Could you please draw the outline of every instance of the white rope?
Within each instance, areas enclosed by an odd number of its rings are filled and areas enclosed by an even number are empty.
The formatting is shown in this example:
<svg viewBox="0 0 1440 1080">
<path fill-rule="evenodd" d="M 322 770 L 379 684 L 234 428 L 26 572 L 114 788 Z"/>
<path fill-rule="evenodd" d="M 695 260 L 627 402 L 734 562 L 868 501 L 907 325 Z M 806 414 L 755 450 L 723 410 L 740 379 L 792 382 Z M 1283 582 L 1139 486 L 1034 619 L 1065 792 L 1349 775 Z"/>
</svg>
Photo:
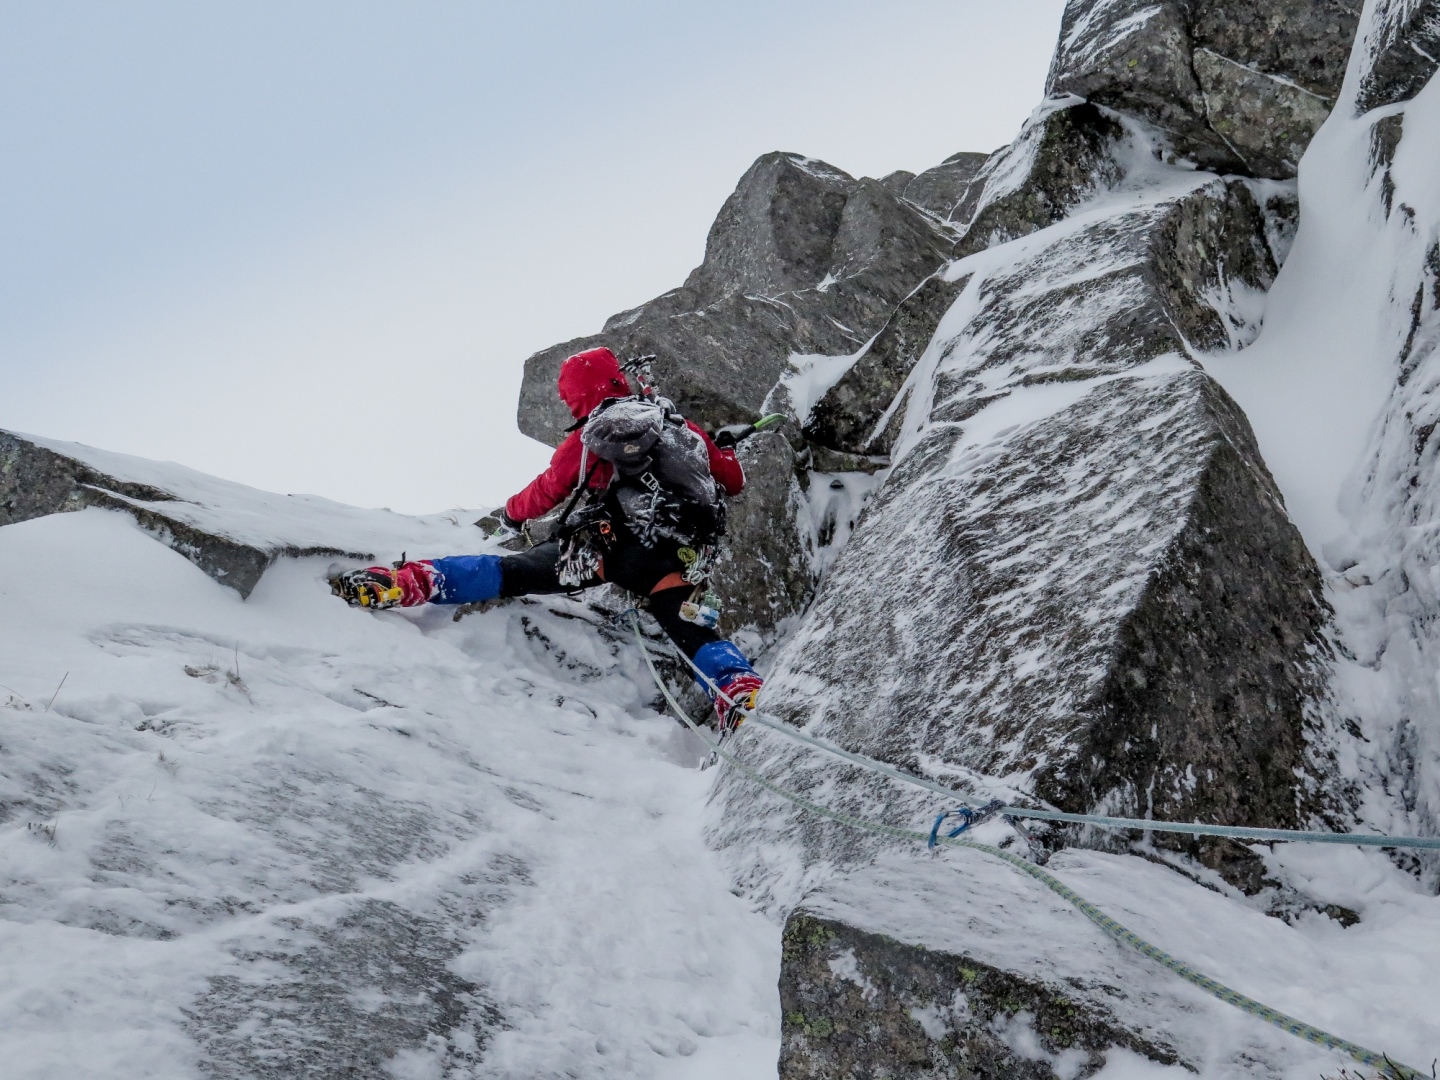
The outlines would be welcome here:
<svg viewBox="0 0 1440 1080">
<path fill-rule="evenodd" d="M 1129 930 L 1045 870 L 1013 853 L 965 838 L 939 836 L 938 843 L 976 850 L 1004 861 L 1043 883 L 1117 940 L 1133 948 L 1194 985 L 1233 1006 L 1313 1044 L 1348 1054 L 1354 1060 L 1379 1069 L 1392 1080 L 1427 1080 L 1424 1074 L 1406 1065 L 1275 1010 L 1199 972 Z M 757 785 L 806 810 L 848 826 L 904 840 L 928 842 L 928 835 L 840 813 L 781 787 L 745 765 L 723 747 L 723 741 L 712 743 L 674 698 L 655 667 L 643 640 L 637 612 L 630 611 L 635 636 L 644 660 L 658 688 L 678 718 L 716 754 Z"/>
<path fill-rule="evenodd" d="M 1260 841 L 1318 843 L 1368 847 L 1440 850 L 1440 837 L 1394 837 L 1377 834 L 1335 833 L 1217 825 L 1076 814 L 1006 805 L 999 811 L 1007 816 L 1112 828 Z M 752 710 L 738 705 L 727 695 L 682 651 L 677 650 L 696 676 L 733 709 L 739 709 L 747 721 L 896 781 L 926 790 L 972 808 L 980 805 L 976 800 L 933 781 L 906 773 L 875 759 L 837 747 L 786 725 L 765 719 Z"/>
</svg>

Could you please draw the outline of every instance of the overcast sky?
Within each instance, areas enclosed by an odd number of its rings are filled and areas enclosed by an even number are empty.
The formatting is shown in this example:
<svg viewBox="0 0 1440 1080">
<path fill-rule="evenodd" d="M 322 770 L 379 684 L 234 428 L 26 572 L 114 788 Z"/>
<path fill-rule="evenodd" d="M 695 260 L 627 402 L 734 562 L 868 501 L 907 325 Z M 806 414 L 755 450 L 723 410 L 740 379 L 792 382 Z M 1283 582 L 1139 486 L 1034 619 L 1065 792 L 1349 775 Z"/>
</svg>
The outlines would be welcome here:
<svg viewBox="0 0 1440 1080">
<path fill-rule="evenodd" d="M 517 432 L 513 414 L 523 359 L 538 348 L 597 330 L 605 317 L 675 286 L 700 259 L 709 222 L 751 160 L 770 150 L 801 151 L 861 176 L 925 168 L 960 150 L 988 151 L 1009 141 L 1040 97 L 1063 0 L 739 0 L 701 5 L 670 2 L 558 3 L 126 0 L 0 2 L 0 426 L 177 462 L 256 486 L 408 511 L 492 505 L 544 464 L 549 451 Z"/>
</svg>

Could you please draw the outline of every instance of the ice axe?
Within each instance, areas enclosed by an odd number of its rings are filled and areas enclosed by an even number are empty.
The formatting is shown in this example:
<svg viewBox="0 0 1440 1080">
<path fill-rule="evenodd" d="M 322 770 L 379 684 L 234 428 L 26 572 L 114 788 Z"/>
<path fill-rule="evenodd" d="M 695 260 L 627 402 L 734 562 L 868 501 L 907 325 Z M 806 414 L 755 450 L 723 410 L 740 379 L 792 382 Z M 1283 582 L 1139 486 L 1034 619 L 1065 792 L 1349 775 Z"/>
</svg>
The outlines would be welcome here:
<svg viewBox="0 0 1440 1080">
<path fill-rule="evenodd" d="M 714 434 L 713 439 L 717 446 L 723 449 L 730 449 L 752 436 L 771 427 L 785 419 L 785 414 L 768 414 L 751 424 L 745 425 L 733 425 L 722 428 Z"/>
</svg>

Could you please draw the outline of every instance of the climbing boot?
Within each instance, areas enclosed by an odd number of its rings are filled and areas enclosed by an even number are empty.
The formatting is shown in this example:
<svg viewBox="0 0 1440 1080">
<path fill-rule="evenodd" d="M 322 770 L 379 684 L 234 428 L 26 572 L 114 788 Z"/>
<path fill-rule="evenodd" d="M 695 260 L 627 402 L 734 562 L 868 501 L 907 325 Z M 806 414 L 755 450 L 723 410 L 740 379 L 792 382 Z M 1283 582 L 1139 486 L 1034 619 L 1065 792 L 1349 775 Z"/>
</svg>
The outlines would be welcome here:
<svg viewBox="0 0 1440 1080">
<path fill-rule="evenodd" d="M 397 563 L 394 567 L 376 566 L 352 570 L 338 574 L 330 579 L 331 591 L 352 606 L 381 610 L 398 606 L 407 607 L 418 606 L 431 600 L 436 591 L 436 577 L 433 566 L 429 561 Z"/>
<path fill-rule="evenodd" d="M 714 707 L 721 735 L 731 733 L 741 725 L 747 714 L 755 709 L 759 692 L 763 684 L 760 677 L 752 673 L 744 673 L 736 676 L 720 686 L 714 700 Z"/>
</svg>

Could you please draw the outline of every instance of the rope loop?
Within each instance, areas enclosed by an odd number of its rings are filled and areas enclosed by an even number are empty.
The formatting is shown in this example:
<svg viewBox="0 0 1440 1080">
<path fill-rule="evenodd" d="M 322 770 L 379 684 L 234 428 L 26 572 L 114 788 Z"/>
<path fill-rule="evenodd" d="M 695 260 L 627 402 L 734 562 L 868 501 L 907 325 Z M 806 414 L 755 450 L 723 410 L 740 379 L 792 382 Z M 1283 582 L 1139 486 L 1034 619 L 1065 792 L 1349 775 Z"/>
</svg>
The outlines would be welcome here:
<svg viewBox="0 0 1440 1080">
<path fill-rule="evenodd" d="M 966 807 L 972 816 L 944 838 L 938 836 L 940 825 L 952 812 L 943 812 L 936 820 L 927 839 L 930 848 L 940 843 L 975 850 L 1005 862 L 1048 887 L 1106 933 L 1218 999 L 1315 1045 L 1346 1054 L 1353 1060 L 1380 1070 L 1387 1080 L 1435 1080 L 1416 1069 L 1275 1010 L 1199 972 L 1129 930 L 1038 865 L 1008 851 L 960 835 L 973 824 L 976 811 Z M 846 814 L 815 802 L 781 786 L 755 771 L 718 743 L 712 743 L 678 703 L 659 674 L 645 646 L 637 611 L 630 612 L 635 638 L 654 682 L 678 718 L 711 748 L 711 758 L 719 758 L 753 783 L 799 808 L 853 828 L 908 841 L 927 841 L 926 834 Z M 835 750 L 817 742 L 821 748 L 848 757 L 849 752 Z M 990 813 L 1016 809 L 1001 805 Z M 999 800 L 978 809 L 984 813 Z M 755 717 L 762 725 L 769 726 L 762 718 Z M 909 779 L 896 772 L 895 779 Z"/>
</svg>

